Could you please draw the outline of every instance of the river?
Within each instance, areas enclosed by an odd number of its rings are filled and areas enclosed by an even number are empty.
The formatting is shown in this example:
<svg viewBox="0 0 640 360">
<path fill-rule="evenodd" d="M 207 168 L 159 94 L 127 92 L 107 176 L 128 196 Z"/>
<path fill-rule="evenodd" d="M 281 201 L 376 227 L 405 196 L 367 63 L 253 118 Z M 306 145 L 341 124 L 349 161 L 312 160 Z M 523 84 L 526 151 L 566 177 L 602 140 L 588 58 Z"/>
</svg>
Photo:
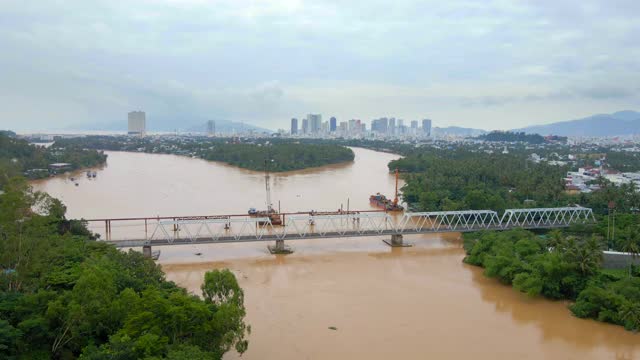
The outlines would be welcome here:
<svg viewBox="0 0 640 360">
<path fill-rule="evenodd" d="M 462 264 L 464 254 L 458 234 L 405 236 L 405 240 L 413 244 L 412 248 L 389 248 L 378 238 L 319 239 L 290 242 L 295 254 L 270 256 L 264 243 L 247 243 L 162 247 L 160 261 L 169 279 L 197 294 L 206 271 L 215 268 L 231 268 L 245 291 L 246 320 L 252 327 L 249 348 L 243 359 L 426 359 L 640 359 L 640 337 L 620 327 L 572 317 L 565 303 L 530 298 L 483 276 L 482 269 Z M 85 218 L 244 213 L 250 207 L 264 208 L 264 174 L 196 159 L 168 155 L 110 152 L 107 164 L 98 170 L 95 180 L 74 173 L 78 186 L 69 180 L 70 175 L 34 182 L 34 187 L 61 199 L 68 206 L 68 216 Z M 368 195 L 379 191 L 389 195 L 393 193 L 394 179 L 385 165 L 397 155 L 355 148 L 355 162 L 271 175 L 274 204 L 279 200 L 282 211 L 332 210 L 349 205 L 351 209 L 369 209 Z M 224 358 L 233 359 L 238 355 L 231 353 Z"/>
</svg>

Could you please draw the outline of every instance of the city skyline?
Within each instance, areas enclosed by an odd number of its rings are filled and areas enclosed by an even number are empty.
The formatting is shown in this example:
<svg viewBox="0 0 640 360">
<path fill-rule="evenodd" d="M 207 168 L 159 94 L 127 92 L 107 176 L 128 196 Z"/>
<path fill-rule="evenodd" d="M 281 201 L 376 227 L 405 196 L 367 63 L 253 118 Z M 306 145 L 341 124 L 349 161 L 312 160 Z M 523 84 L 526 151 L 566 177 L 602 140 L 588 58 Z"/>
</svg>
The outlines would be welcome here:
<svg viewBox="0 0 640 360">
<path fill-rule="evenodd" d="M 153 1 L 122 4 L 111 1 L 36 3 L 26 7 L 22 1 L 6 0 L 0 6 L 4 26 L 0 38 L 3 49 L 0 117 L 4 126 L 23 130 L 117 123 L 130 108 L 144 108 L 156 124 L 197 123 L 212 119 L 246 122 L 272 129 L 280 128 L 283 119 L 312 110 L 343 118 L 372 119 L 387 113 L 403 119 L 418 119 L 426 112 L 442 126 L 507 129 L 629 109 L 640 103 L 640 64 L 634 60 L 640 57 L 640 26 L 636 20 L 640 3 L 633 1 L 616 1 L 615 7 L 603 0 L 591 0 L 569 5 L 552 1 L 529 2 L 498 0 L 480 3 L 398 1 L 390 12 L 387 5 L 375 2 L 369 4 L 293 1 L 254 4 L 229 1 Z M 338 49 L 340 57 L 331 56 Z"/>
</svg>

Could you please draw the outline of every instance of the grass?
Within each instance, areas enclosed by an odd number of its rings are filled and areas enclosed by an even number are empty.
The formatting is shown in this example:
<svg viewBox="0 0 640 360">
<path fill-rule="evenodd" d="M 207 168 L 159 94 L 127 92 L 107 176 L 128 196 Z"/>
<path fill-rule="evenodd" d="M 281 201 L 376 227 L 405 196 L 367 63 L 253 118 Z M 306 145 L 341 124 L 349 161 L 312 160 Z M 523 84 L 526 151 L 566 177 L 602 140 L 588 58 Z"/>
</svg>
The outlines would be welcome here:
<svg viewBox="0 0 640 360">
<path fill-rule="evenodd" d="M 601 269 L 601 273 L 614 277 L 618 279 L 622 279 L 628 277 L 629 272 L 628 268 L 624 269 Z"/>
</svg>

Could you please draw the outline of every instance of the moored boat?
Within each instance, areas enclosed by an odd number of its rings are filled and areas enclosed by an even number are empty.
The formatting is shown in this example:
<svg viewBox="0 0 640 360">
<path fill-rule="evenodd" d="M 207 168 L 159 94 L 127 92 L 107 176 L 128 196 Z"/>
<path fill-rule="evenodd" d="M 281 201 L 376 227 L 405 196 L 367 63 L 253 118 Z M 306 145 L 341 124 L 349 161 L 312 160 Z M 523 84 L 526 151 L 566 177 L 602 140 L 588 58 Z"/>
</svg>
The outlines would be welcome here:
<svg viewBox="0 0 640 360">
<path fill-rule="evenodd" d="M 389 199 L 384 195 L 380 193 L 375 194 L 370 196 L 370 203 L 373 205 L 386 211 L 403 211 L 404 207 L 399 204 L 398 193 L 398 168 L 395 171 L 395 178 L 396 182 L 395 187 L 395 197 L 393 200 Z"/>
</svg>

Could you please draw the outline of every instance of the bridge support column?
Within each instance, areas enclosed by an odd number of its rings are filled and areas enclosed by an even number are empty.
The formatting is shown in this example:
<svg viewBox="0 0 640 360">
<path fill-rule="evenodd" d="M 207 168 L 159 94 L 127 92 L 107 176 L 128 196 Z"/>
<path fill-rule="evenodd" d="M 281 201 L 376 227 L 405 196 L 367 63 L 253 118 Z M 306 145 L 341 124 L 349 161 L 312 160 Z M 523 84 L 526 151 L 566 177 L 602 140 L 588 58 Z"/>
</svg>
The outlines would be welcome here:
<svg viewBox="0 0 640 360">
<path fill-rule="evenodd" d="M 293 253 L 293 248 L 292 250 L 290 246 L 285 245 L 284 240 L 276 240 L 276 242 L 275 246 L 273 245 L 269 245 L 268 248 L 271 254 L 288 254 Z"/>
<path fill-rule="evenodd" d="M 413 245 L 406 243 L 403 242 L 403 235 L 401 234 L 392 234 L 390 240 L 383 240 L 386 244 L 392 247 L 409 247 Z"/>
<path fill-rule="evenodd" d="M 143 245 L 143 253 L 144 257 L 151 258 L 152 258 L 152 249 L 151 245 Z"/>
</svg>

